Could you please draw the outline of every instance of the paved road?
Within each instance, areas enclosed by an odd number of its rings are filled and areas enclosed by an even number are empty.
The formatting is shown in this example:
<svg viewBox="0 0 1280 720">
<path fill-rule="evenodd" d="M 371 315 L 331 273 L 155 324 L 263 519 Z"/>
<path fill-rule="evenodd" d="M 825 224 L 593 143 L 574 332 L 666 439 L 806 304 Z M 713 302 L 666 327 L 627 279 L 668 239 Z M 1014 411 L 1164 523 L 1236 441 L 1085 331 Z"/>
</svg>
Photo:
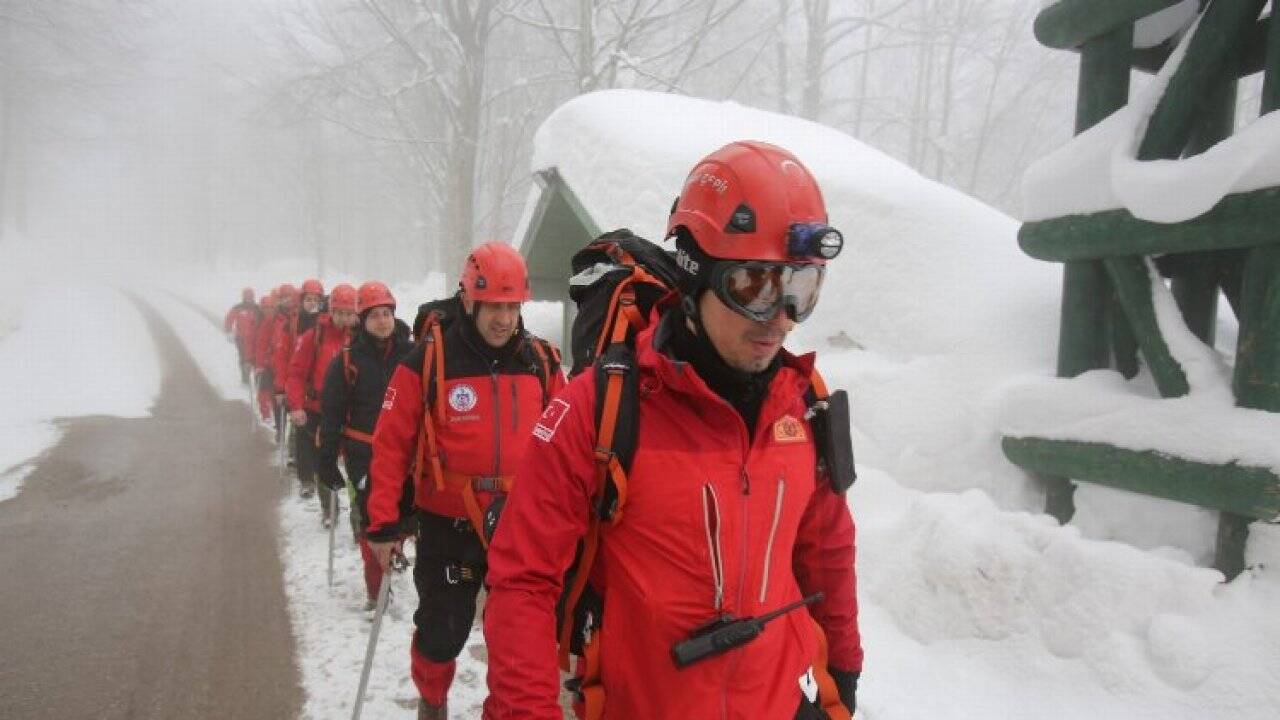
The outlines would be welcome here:
<svg viewBox="0 0 1280 720">
<path fill-rule="evenodd" d="M 149 308 L 139 303 L 160 352 L 164 377 L 152 419 L 85 418 L 69 422 L 63 441 L 41 459 L 16 498 L 0 504 L 0 718 L 7 720 L 221 719 L 296 718 L 302 699 L 278 556 L 276 506 L 283 488 L 268 465 L 269 441 L 249 434 L 244 406 L 219 399 L 170 328 Z M 92 351 L 69 344 L 68 352 Z"/>
</svg>

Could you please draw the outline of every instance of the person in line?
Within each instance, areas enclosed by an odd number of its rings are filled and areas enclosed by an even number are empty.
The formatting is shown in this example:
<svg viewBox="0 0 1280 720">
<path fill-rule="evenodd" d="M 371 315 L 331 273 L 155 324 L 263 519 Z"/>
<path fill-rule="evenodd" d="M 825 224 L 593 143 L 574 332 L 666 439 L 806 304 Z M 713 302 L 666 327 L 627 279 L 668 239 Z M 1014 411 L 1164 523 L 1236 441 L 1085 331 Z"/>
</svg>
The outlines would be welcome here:
<svg viewBox="0 0 1280 720">
<path fill-rule="evenodd" d="M 815 357 L 793 355 L 782 348 L 787 334 L 815 308 L 826 267 L 825 242 L 835 240 L 817 181 L 793 154 L 764 143 L 743 140 L 721 148 L 695 165 L 667 219 L 684 277 L 678 291 L 657 304 L 658 317 L 634 338 L 638 376 L 638 427 L 622 513 L 600 533 L 589 585 L 603 605 L 584 619 L 597 671 L 577 678 L 579 716 L 623 720 L 639 718 L 822 718 L 852 710 L 863 657 L 857 619 L 854 526 L 849 506 L 818 463 L 808 401 Z M 582 372 L 554 401 L 556 409 L 536 427 L 489 552 L 488 597 L 484 620 L 489 662 L 485 719 L 560 719 L 556 608 L 567 573 L 597 505 L 606 466 L 597 455 L 598 392 L 593 372 Z M 757 636 L 726 652 L 694 658 L 681 669 L 673 659 L 673 649 L 733 618 L 757 617 L 807 599 L 813 604 L 782 613 Z M 818 670 L 830 670 L 827 698 L 815 691 Z"/>
<path fill-rule="evenodd" d="M 474 248 L 462 267 L 459 297 L 464 312 L 443 327 L 437 318 L 425 321 L 422 342 L 397 367 L 386 390 L 373 438 L 368 538 L 381 568 L 386 568 L 399 543 L 405 481 L 414 467 L 413 504 L 418 523 L 414 578 L 419 597 L 411 655 L 411 676 L 420 694 L 419 719 L 447 718 L 447 697 L 459 656 L 475 618 L 477 594 L 486 572 L 486 527 L 511 486 L 512 477 L 521 462 L 526 438 L 549 400 L 564 384 L 556 348 L 525 331 L 520 310 L 531 294 L 524 259 L 507 244 L 492 242 Z"/>
<path fill-rule="evenodd" d="M 253 341 L 257 327 L 262 318 L 262 311 L 256 303 L 253 288 L 244 287 L 241 302 L 231 308 L 224 318 L 224 331 L 237 348 L 242 383 L 248 384 L 250 373 L 253 369 L 252 357 Z"/>
<path fill-rule="evenodd" d="M 396 367 L 411 348 L 408 326 L 395 318 L 396 299 L 382 282 L 370 281 L 361 285 L 357 294 L 358 321 L 349 345 L 332 358 L 325 372 L 320 402 L 321 418 L 319 426 L 318 471 L 322 483 L 336 493 L 349 483 L 354 494 L 351 510 L 352 528 L 361 552 L 367 596 L 366 610 L 373 610 L 382 579 L 382 569 L 372 552 L 366 534 L 368 523 L 369 468 L 371 463 L 373 434 L 388 384 Z M 336 312 L 339 294 L 335 288 L 330 307 Z M 346 478 L 338 469 L 338 455 L 343 457 Z"/>
<path fill-rule="evenodd" d="M 339 284 L 333 288 L 328 304 L 328 312 L 320 311 L 311 327 L 299 335 L 291 356 L 286 387 L 286 401 L 292 423 L 298 435 L 297 472 L 302 488 L 316 488 L 317 448 L 317 434 L 320 422 L 320 398 L 327 368 L 334 357 L 348 344 L 357 321 L 357 290 L 349 284 Z M 320 483 L 318 488 L 322 515 L 322 523 L 326 528 L 331 521 L 331 494 L 327 484 Z M 310 295 L 304 294 L 304 308 Z"/>
</svg>

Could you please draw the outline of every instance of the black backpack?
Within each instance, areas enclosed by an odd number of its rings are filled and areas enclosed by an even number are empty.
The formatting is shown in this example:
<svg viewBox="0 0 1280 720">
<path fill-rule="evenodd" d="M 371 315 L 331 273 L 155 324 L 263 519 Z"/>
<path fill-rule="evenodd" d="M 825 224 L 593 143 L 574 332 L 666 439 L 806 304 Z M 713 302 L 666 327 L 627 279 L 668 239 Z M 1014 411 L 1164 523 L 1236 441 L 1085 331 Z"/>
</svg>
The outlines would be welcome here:
<svg viewBox="0 0 1280 720">
<path fill-rule="evenodd" d="M 655 244 L 637 236 L 626 228 L 602 234 L 573 256 L 571 264 L 574 275 L 570 279 L 569 295 L 579 309 L 571 330 L 573 362 L 568 376 L 575 376 L 587 368 L 608 348 L 620 310 L 628 319 L 625 341 L 629 342 L 639 330 L 647 326 L 651 309 L 656 302 L 676 287 L 681 271 L 671 255 Z"/>
<path fill-rule="evenodd" d="M 442 330 L 447 329 L 454 319 L 462 315 L 463 310 L 459 296 L 456 294 L 447 298 L 425 302 L 419 305 L 412 327 L 412 339 L 414 343 L 422 342 L 424 329 L 429 318 L 439 325 Z"/>
</svg>

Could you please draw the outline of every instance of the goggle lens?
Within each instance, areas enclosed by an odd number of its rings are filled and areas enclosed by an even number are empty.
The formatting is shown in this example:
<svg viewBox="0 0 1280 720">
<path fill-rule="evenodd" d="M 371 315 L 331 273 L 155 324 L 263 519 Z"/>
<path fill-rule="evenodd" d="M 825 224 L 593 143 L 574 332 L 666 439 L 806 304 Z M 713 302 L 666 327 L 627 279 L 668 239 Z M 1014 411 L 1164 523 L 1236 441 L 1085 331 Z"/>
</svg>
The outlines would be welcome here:
<svg viewBox="0 0 1280 720">
<path fill-rule="evenodd" d="M 818 265 L 750 262 L 727 265 L 716 288 L 721 299 L 733 309 L 746 316 L 759 321 L 770 321 L 785 307 L 796 322 L 804 321 L 816 306 L 824 275 L 824 268 Z"/>
</svg>

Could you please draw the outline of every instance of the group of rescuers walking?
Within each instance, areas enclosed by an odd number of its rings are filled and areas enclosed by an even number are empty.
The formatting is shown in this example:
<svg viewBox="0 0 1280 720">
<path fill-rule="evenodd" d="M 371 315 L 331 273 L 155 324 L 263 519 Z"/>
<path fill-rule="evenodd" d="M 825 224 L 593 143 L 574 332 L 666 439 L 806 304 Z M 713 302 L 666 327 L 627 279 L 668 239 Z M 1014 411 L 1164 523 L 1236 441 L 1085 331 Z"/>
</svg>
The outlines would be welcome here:
<svg viewBox="0 0 1280 720">
<path fill-rule="evenodd" d="M 419 597 L 409 669 L 420 696 L 418 718 L 445 718 L 456 662 L 475 620 L 478 591 L 488 591 L 483 620 L 488 659 L 486 719 L 562 719 L 560 669 L 570 670 L 557 620 L 571 568 L 583 563 L 587 593 L 597 601 L 588 617 L 571 617 L 579 658 L 568 682 L 576 715 L 593 720 L 850 718 L 863 659 L 857 616 L 854 523 L 845 497 L 826 479 L 810 423 L 814 356 L 794 356 L 781 346 L 788 332 L 816 306 L 826 259 L 796 251 L 797 229 L 829 227 L 820 188 L 808 170 L 790 152 L 766 143 L 740 140 L 698 161 L 671 209 L 667 229 L 681 274 L 675 290 L 655 304 L 646 327 L 634 339 L 638 400 L 634 411 L 635 445 L 626 480 L 625 509 L 602 528 L 592 521 L 605 477 L 598 438 L 603 398 L 592 370 L 565 381 L 557 348 L 523 328 L 521 309 L 531 296 L 524 258 L 507 244 L 492 242 L 475 247 L 465 261 L 450 311 L 420 312 L 415 333 L 395 317 L 396 299 L 382 282 L 334 286 L 326 301 L 319 281 L 280 286 L 255 307 L 251 288 L 226 319 L 246 373 L 255 373 L 263 422 L 295 429 L 297 465 L 305 497 L 318 481 L 326 525 L 334 492 L 353 487 L 352 526 L 362 553 L 370 607 L 405 538 L 416 536 L 413 577 Z M 745 641 L 712 649 L 705 660 L 683 664 L 673 658 L 673 646 L 741 619 L 756 618 L 789 606 Z"/>
</svg>

